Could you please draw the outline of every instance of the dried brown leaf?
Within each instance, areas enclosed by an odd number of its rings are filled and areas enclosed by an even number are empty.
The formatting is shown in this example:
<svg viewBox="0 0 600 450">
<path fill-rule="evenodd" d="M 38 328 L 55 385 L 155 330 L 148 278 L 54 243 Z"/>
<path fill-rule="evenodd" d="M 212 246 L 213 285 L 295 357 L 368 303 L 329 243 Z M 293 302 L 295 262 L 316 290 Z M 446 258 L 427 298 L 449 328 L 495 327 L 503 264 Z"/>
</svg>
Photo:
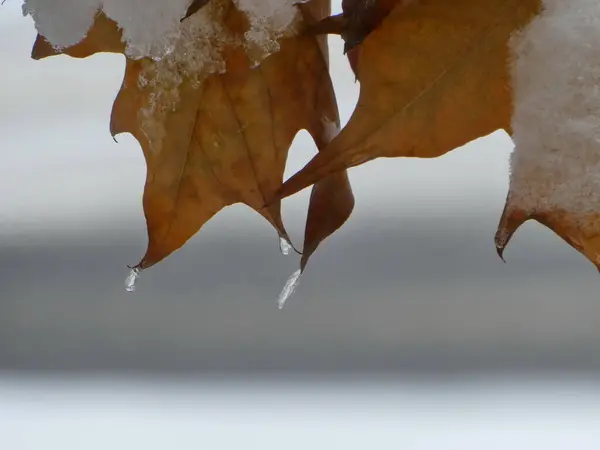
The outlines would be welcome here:
<svg viewBox="0 0 600 450">
<path fill-rule="evenodd" d="M 504 252 L 517 229 L 528 220 L 534 220 L 550 229 L 572 247 L 582 254 L 600 270 L 600 217 L 596 214 L 588 214 L 583 217 L 572 212 L 555 208 L 548 209 L 541 206 L 535 210 L 525 210 L 512 202 L 510 192 L 495 236 L 495 244 L 499 256 L 504 260 Z"/>
<path fill-rule="evenodd" d="M 361 46 L 357 75 L 362 85 L 358 104 L 348 124 L 334 140 L 299 172 L 286 182 L 276 198 L 288 197 L 332 173 L 381 157 L 412 157 L 433 158 L 501 128 L 509 130 L 513 106 L 510 84 L 508 40 L 513 32 L 527 24 L 540 10 L 542 0 L 457 0 L 450 4 L 445 0 L 422 0 L 397 6 L 378 28 L 367 37 Z"/>
<path fill-rule="evenodd" d="M 253 208 L 269 221 L 283 238 L 289 239 L 282 221 L 279 202 L 264 206 L 281 185 L 289 146 L 299 130 L 307 129 L 320 147 L 327 143 L 333 127 L 339 126 L 338 113 L 327 64 L 327 51 L 322 40 L 311 36 L 299 36 L 282 39 L 280 51 L 268 57 L 253 70 L 244 49 L 233 46 L 225 49 L 226 74 L 208 76 L 198 87 L 196 82 L 185 76 L 178 88 L 178 101 L 174 108 L 154 118 L 165 132 L 158 144 L 148 137 L 141 122 L 144 108 L 149 104 L 155 88 L 139 82 L 141 73 L 156 63 L 150 59 L 134 60 L 127 58 L 125 75 L 121 89 L 114 103 L 110 126 L 113 136 L 123 132 L 130 132 L 141 144 L 147 164 L 147 176 L 143 200 L 148 229 L 149 241 L 147 252 L 139 264 L 140 269 L 150 267 L 179 248 L 223 207 L 240 202 Z M 312 254 L 317 245 L 346 220 L 352 209 L 346 199 L 352 195 L 347 179 L 336 175 L 316 188 L 311 201 L 305 244 Z M 100 52 L 125 52 L 117 25 L 100 13 L 86 39 L 76 45 L 61 52 L 55 50 L 39 35 L 31 55 L 37 59 L 62 53 L 81 58 Z M 321 0 L 301 6 L 305 16 L 318 19 L 329 14 L 329 0 Z M 242 34 L 244 21 L 234 8 L 230 8 L 229 24 Z M 303 269 L 308 257 L 302 259 Z"/>
</svg>

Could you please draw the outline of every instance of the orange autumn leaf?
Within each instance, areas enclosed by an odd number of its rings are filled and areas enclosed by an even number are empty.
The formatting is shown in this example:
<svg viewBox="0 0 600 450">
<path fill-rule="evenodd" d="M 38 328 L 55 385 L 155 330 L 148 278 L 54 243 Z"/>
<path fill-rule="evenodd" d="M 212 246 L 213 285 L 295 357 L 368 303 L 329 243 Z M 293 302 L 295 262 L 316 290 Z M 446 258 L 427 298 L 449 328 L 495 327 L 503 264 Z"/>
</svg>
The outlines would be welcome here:
<svg viewBox="0 0 600 450">
<path fill-rule="evenodd" d="M 325 178 L 314 185 L 311 193 L 310 204 L 307 219 L 303 252 L 301 260 L 301 271 L 305 269 L 308 260 L 320 243 L 336 231 L 349 217 L 354 207 L 354 198 L 346 171 L 341 171 Z"/>
<path fill-rule="evenodd" d="M 160 62 L 147 59 L 135 60 L 127 58 L 123 84 L 113 107 L 110 130 L 113 135 L 128 131 L 140 142 L 147 164 L 147 177 L 143 200 L 149 236 L 148 250 L 138 266 L 143 269 L 151 266 L 178 249 L 223 207 L 240 202 L 253 208 L 269 221 L 283 238 L 290 240 L 282 222 L 279 202 L 266 206 L 266 202 L 281 186 L 288 150 L 298 130 L 307 129 L 320 147 L 327 143 L 333 127 L 339 127 L 338 113 L 327 64 L 327 56 L 316 37 L 292 36 L 280 40 L 281 48 L 254 68 L 244 48 L 234 43 L 226 44 L 222 51 L 227 70 L 223 73 L 196 77 L 182 76 L 174 97 L 170 97 L 170 87 L 161 85 L 146 76 L 160 70 Z M 82 42 L 61 52 L 76 57 L 84 57 L 103 51 L 122 53 L 124 49 L 117 24 L 99 14 L 93 27 Z M 330 194 L 330 189 L 351 192 L 349 184 L 337 176 L 317 190 L 309 209 L 329 218 L 322 223 L 332 232 L 346 220 L 352 209 L 349 205 L 329 205 L 327 201 L 336 201 L 336 196 Z M 245 17 L 226 0 L 227 9 L 222 23 L 234 35 L 240 37 L 247 28 Z M 305 245 L 312 250 L 327 236 L 313 221 Z M 32 54 L 37 59 L 59 53 L 38 36 Z M 303 7 L 305 14 L 329 14 L 328 1 L 322 0 L 309 8 Z"/>
<path fill-rule="evenodd" d="M 498 255 L 504 260 L 504 252 L 514 234 L 521 225 L 529 220 L 534 220 L 550 229 L 572 247 L 581 253 L 600 270 L 600 216 L 596 214 L 590 214 L 583 218 L 569 211 L 555 209 L 549 210 L 540 209 L 536 211 L 525 210 L 511 203 L 510 194 L 501 218 L 495 238 Z"/>
<path fill-rule="evenodd" d="M 345 24 L 342 36 L 345 42 L 344 53 L 346 53 L 360 45 L 364 40 L 374 29 L 378 27 L 381 23 L 397 5 L 404 4 L 413 0 L 342 0 L 342 15 L 345 20 Z"/>
<path fill-rule="evenodd" d="M 341 227 L 349 218 L 354 208 L 355 200 L 346 170 L 327 176 L 315 184 L 312 189 L 310 199 L 304 237 L 302 256 L 300 266 L 300 272 L 304 271 L 310 257 L 321 243 Z M 329 1 L 312 1 L 302 5 L 305 16 L 311 23 L 329 15 L 331 10 Z M 339 132 L 340 126 L 339 112 L 336 105 L 335 110 L 335 122 L 328 123 L 325 130 L 318 135 L 312 135 L 320 152 Z M 316 38 L 327 65 L 329 62 L 329 57 L 327 41 L 323 35 Z M 334 95 L 328 85 L 327 90 L 318 95 L 328 98 Z M 335 98 L 329 101 L 335 103 Z"/>
<path fill-rule="evenodd" d="M 347 56 L 351 67 L 356 75 L 358 57 L 360 50 L 360 45 L 371 32 L 380 25 L 383 20 L 398 4 L 406 3 L 413 0 L 343 0 L 341 5 L 343 13 L 327 17 L 309 26 L 307 32 L 314 35 L 325 34 L 331 34 L 340 35 L 344 41 L 344 52 Z"/>
<path fill-rule="evenodd" d="M 299 172 L 288 180 L 275 198 L 283 198 L 299 191 L 332 173 L 365 163 L 378 157 L 412 157 L 431 158 L 440 156 L 475 139 L 501 129 L 509 130 L 513 106 L 510 86 L 508 41 L 513 32 L 523 27 L 541 10 L 541 0 L 456 0 L 450 4 L 445 0 L 421 0 L 399 4 L 361 44 L 357 73 L 361 88 L 358 104 L 348 124 L 334 140 Z"/>
</svg>

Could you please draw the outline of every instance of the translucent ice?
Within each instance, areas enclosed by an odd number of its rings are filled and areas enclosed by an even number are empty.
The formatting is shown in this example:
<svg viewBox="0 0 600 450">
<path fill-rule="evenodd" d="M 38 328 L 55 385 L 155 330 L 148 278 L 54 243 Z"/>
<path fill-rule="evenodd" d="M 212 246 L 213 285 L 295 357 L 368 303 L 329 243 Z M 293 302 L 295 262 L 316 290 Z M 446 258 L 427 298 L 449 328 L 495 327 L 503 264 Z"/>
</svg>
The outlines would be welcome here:
<svg viewBox="0 0 600 450">
<path fill-rule="evenodd" d="M 140 275 L 141 270 L 138 268 L 135 268 L 131 269 L 125 281 L 125 287 L 126 291 L 131 292 L 135 291 L 136 287 L 136 282 Z"/>
<path fill-rule="evenodd" d="M 279 310 L 283 308 L 287 300 L 293 295 L 299 284 L 300 279 L 302 271 L 299 269 L 291 275 L 286 282 L 278 298 L 278 304 Z"/>
<path fill-rule="evenodd" d="M 279 244 L 281 253 L 286 256 L 289 255 L 291 248 L 292 250 L 292 245 L 285 238 L 281 237 L 280 236 Z"/>
</svg>

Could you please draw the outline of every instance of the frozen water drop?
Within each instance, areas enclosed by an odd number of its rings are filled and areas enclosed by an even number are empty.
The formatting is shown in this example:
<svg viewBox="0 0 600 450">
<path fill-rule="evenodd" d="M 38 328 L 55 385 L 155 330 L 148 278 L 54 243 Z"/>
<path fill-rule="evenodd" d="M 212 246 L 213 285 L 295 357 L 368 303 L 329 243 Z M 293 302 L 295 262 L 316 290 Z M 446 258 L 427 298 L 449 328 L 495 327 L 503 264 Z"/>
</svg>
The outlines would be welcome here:
<svg viewBox="0 0 600 450">
<path fill-rule="evenodd" d="M 289 255 L 290 251 L 292 248 L 292 246 L 289 241 L 285 238 L 284 237 L 280 237 L 279 244 L 281 253 L 286 256 Z"/>
<path fill-rule="evenodd" d="M 285 305 L 286 301 L 293 295 L 299 284 L 300 278 L 302 273 L 301 269 L 296 270 L 288 279 L 285 284 L 278 298 L 278 306 L 281 310 Z"/>
<path fill-rule="evenodd" d="M 136 282 L 140 275 L 141 270 L 138 268 L 132 268 L 125 281 L 125 288 L 127 292 L 131 292 L 135 291 L 136 287 Z"/>
</svg>

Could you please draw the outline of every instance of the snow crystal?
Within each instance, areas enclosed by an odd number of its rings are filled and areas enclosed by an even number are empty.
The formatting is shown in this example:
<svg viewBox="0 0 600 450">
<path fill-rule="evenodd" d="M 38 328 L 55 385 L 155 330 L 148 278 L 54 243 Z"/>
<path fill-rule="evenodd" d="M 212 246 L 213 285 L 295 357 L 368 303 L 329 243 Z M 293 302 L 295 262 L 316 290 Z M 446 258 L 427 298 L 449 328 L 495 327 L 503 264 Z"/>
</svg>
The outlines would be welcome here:
<svg viewBox="0 0 600 450">
<path fill-rule="evenodd" d="M 126 45 L 126 54 L 133 59 L 148 57 L 158 60 L 172 51 L 174 43 L 181 37 L 180 19 L 185 15 L 191 0 L 29 0 L 25 0 L 23 7 L 23 15 L 31 15 L 40 34 L 56 47 L 63 48 L 76 44 L 85 37 L 94 20 L 96 14 L 100 11 L 116 22 L 123 31 L 123 39 Z"/>
<path fill-rule="evenodd" d="M 259 64 L 261 60 L 279 49 L 279 39 L 296 33 L 300 15 L 296 6 L 297 0 L 212 0 L 192 16 L 180 23 L 192 0 L 25 0 L 23 12 L 32 16 L 40 33 L 54 46 L 63 47 L 74 45 L 86 36 L 96 14 L 100 11 L 116 22 L 122 30 L 127 56 L 133 59 L 152 58 L 141 62 L 143 68 L 138 81 L 139 87 L 147 91 L 147 104 L 142 107 L 139 118 L 141 127 L 154 151 L 159 151 L 165 132 L 163 126 L 165 115 L 176 108 L 179 100 L 179 88 L 184 79 L 189 79 L 193 87 L 199 87 L 204 79 L 212 74 L 223 73 L 227 67 L 222 53 L 227 46 L 245 48 L 251 67 Z M 224 16 L 232 5 L 247 16 L 248 31 L 229 29 Z"/>
<path fill-rule="evenodd" d="M 596 0 L 543 0 L 543 12 L 511 40 L 511 49 L 513 54 L 512 69 L 515 108 L 512 123 L 515 149 L 511 156 L 511 173 L 510 206 L 530 212 L 545 212 L 560 210 L 581 218 L 600 210 L 600 48 L 600 3 Z"/>
<path fill-rule="evenodd" d="M 31 15 L 40 34 L 56 47 L 63 48 L 76 44 L 85 37 L 98 11 L 102 11 L 119 25 L 123 32 L 127 55 L 134 59 L 148 57 L 158 60 L 171 53 L 177 41 L 181 40 L 183 31 L 189 20 L 180 25 L 180 20 L 185 14 L 192 0 L 24 0 L 23 11 L 24 15 Z M 293 31 L 294 25 L 299 17 L 299 12 L 296 6 L 297 0 L 228 0 L 233 2 L 237 9 L 247 14 L 249 29 L 244 36 L 247 49 L 255 63 L 279 49 L 278 40 Z M 224 3 L 212 0 L 207 4 L 216 3 Z"/>
<path fill-rule="evenodd" d="M 172 51 L 174 43 L 180 36 L 180 20 L 185 14 L 191 0 L 103 0 L 103 12 L 110 18 L 116 22 L 123 31 L 123 38 L 127 46 L 127 55 L 134 58 L 150 57 L 158 60 Z"/>
<path fill-rule="evenodd" d="M 265 57 L 279 50 L 279 46 L 278 39 L 294 31 L 294 25 L 296 20 L 299 16 L 299 12 L 295 4 L 300 3 L 296 0 L 233 0 L 238 9 L 246 13 L 251 28 L 245 34 L 246 44 L 249 54 L 256 64 Z"/>
<path fill-rule="evenodd" d="M 287 0 L 288 9 L 280 7 L 278 3 L 261 0 L 244 0 L 249 3 L 239 4 L 238 9 L 246 14 L 251 28 L 260 22 L 263 27 L 264 34 L 261 41 L 255 40 L 249 43 L 247 34 L 242 36 L 238 30 L 232 30 L 226 25 L 225 17 L 231 0 L 211 0 L 208 4 L 183 22 L 179 27 L 179 37 L 171 43 L 172 47 L 167 55 L 153 64 L 146 64 L 139 81 L 154 91 L 150 96 L 150 103 L 141 110 L 142 129 L 148 137 L 155 152 L 159 152 L 164 131 L 162 127 L 164 115 L 175 108 L 179 99 L 178 89 L 184 78 L 188 78 L 194 87 L 199 87 L 204 79 L 212 74 L 225 73 L 226 63 L 223 57 L 223 50 L 227 47 L 233 46 L 245 48 L 250 60 L 250 65 L 256 65 L 262 59 L 278 49 L 273 47 L 272 42 L 296 31 L 294 25 L 299 18 L 296 8 Z M 254 7 L 252 2 L 260 3 L 263 8 Z M 288 16 L 282 13 L 287 12 Z"/>
<path fill-rule="evenodd" d="M 237 43 L 235 38 L 224 25 L 225 2 L 230 0 L 212 0 L 203 8 L 179 25 L 178 38 L 172 42 L 169 53 L 162 58 L 156 59 L 151 63 L 145 60 L 138 81 L 140 88 L 149 89 L 148 103 L 142 107 L 138 120 L 152 147 L 152 152 L 159 152 L 165 132 L 163 127 L 165 115 L 174 110 L 179 102 L 179 88 L 185 77 L 189 79 L 193 87 L 198 88 L 203 80 L 209 75 L 223 72 L 227 69 L 222 55 L 223 47 Z"/>
</svg>

